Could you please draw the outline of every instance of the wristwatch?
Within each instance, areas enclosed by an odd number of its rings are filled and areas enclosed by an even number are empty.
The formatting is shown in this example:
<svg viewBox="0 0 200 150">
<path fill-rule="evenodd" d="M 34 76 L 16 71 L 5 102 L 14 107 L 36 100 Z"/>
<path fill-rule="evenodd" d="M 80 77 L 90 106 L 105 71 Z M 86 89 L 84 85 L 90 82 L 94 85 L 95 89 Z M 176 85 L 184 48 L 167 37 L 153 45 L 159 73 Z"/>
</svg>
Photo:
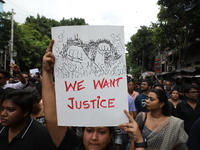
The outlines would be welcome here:
<svg viewBox="0 0 200 150">
<path fill-rule="evenodd" d="M 135 141 L 135 148 L 147 148 L 148 147 L 147 142 L 147 140 L 145 138 L 144 141 L 139 143 L 136 143 Z"/>
</svg>

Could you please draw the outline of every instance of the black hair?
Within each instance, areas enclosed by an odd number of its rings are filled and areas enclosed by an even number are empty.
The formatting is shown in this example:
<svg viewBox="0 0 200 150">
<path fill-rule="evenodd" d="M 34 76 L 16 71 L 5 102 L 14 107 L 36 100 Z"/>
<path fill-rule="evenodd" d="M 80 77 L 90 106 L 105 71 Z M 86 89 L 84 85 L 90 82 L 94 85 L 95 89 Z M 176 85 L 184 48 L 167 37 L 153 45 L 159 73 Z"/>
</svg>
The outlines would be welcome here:
<svg viewBox="0 0 200 150">
<path fill-rule="evenodd" d="M 6 70 L 2 69 L 0 69 L 0 73 L 4 75 L 5 78 L 10 78 L 11 76 L 10 72 Z"/>
<path fill-rule="evenodd" d="M 30 78 L 30 74 L 27 72 L 22 72 L 22 74 L 24 74 L 28 75 L 28 78 Z"/>
<path fill-rule="evenodd" d="M 33 105 L 35 103 L 36 99 L 36 97 L 34 97 L 34 89 L 29 88 L 21 89 L 17 89 L 7 88 L 7 90 L 6 88 L 2 97 L 2 102 L 3 104 L 4 100 L 8 99 L 12 101 L 13 103 L 17 105 L 21 108 L 22 112 L 24 112 L 28 110 L 29 111 L 29 115 L 30 115 L 32 111 Z"/>
<path fill-rule="evenodd" d="M 108 127 L 110 134 L 114 133 L 114 127 Z M 82 131 L 84 132 L 85 128 L 86 127 L 82 127 Z"/>
<path fill-rule="evenodd" d="M 198 84 L 196 85 L 199 86 L 200 84 L 198 81 L 192 81 L 191 84 L 194 83 Z"/>
<path fill-rule="evenodd" d="M 29 81 L 33 82 L 34 84 L 37 80 L 37 79 L 33 77 L 30 77 Z"/>
<path fill-rule="evenodd" d="M 149 79 L 145 79 L 141 81 L 143 82 L 147 82 L 148 86 L 152 86 L 151 87 L 153 86 L 153 82 Z"/>
<path fill-rule="evenodd" d="M 187 85 L 185 88 L 185 93 L 188 93 L 191 89 L 195 89 L 198 90 L 198 87 L 194 85 Z"/>
<path fill-rule="evenodd" d="M 136 83 L 134 79 L 129 79 L 128 81 L 127 79 L 127 84 L 131 82 L 133 82 L 135 84 Z"/>
<path fill-rule="evenodd" d="M 160 87 L 164 90 L 164 85 L 160 84 L 155 84 L 153 87 L 153 88 Z"/>
<path fill-rule="evenodd" d="M 164 103 L 164 106 L 162 108 L 162 114 L 165 116 L 170 116 L 170 110 L 169 112 L 170 108 L 167 96 L 165 91 L 164 90 L 156 89 L 151 89 L 150 93 L 151 92 L 152 92 L 156 94 L 158 99 L 159 99 L 159 102 Z"/>
<path fill-rule="evenodd" d="M 177 89 L 176 87 L 172 89 L 170 93 L 171 95 L 173 91 L 178 91 L 179 93 L 178 87 Z"/>
</svg>

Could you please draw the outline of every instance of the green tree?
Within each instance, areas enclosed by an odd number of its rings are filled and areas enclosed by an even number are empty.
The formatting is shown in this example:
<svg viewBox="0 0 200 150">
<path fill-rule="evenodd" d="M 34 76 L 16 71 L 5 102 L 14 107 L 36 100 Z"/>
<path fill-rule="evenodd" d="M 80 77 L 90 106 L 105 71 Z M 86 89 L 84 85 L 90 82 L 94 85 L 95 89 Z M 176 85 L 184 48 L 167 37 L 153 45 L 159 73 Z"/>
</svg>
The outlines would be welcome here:
<svg viewBox="0 0 200 150">
<path fill-rule="evenodd" d="M 160 11 L 158 14 L 158 21 L 157 23 L 153 25 L 155 29 L 154 32 L 154 36 L 153 40 L 155 45 L 159 45 L 160 50 L 163 51 L 166 49 L 175 49 L 177 54 L 176 55 L 178 60 L 180 56 L 181 60 L 183 60 L 187 58 L 188 58 L 188 56 L 197 52 L 197 48 L 191 48 L 190 46 L 196 43 L 196 39 L 199 37 L 200 33 L 200 27 L 199 29 L 200 21 L 200 2 L 197 0 L 158 0 L 158 3 L 157 3 L 160 7 Z"/>
<path fill-rule="evenodd" d="M 18 52 L 17 53 L 17 57 L 13 59 L 17 61 L 16 62 L 20 67 L 22 71 L 28 71 L 29 69 L 36 68 L 40 68 L 41 66 L 42 57 L 44 54 L 47 46 L 50 40 L 50 38 L 46 35 L 42 35 L 41 33 L 34 29 L 34 24 L 28 23 L 30 24 L 24 24 L 20 25 L 16 24 L 15 26 L 14 45 L 14 51 Z"/>
<path fill-rule="evenodd" d="M 11 28 L 11 19 L 10 21 L 11 12 L 7 12 L 6 14 L 6 12 L 2 12 L 1 14 L 0 12 L 0 50 L 3 49 L 5 49 L 3 48 L 9 44 L 9 42 L 11 34 L 10 30 Z"/>
<path fill-rule="evenodd" d="M 128 42 L 126 45 L 128 53 L 127 60 L 127 67 L 132 69 L 133 70 L 129 73 L 136 75 L 140 75 L 142 71 L 143 72 L 147 70 L 153 70 L 155 53 L 155 47 L 153 43 L 152 44 L 153 30 L 151 27 L 141 26 L 141 29 L 138 30 L 136 34 L 134 34 L 131 38 L 131 42 Z"/>
<path fill-rule="evenodd" d="M 33 25 L 34 29 L 41 33 L 43 35 L 47 35 L 50 39 L 51 37 L 51 27 L 58 26 L 62 25 L 60 24 L 61 23 L 53 19 L 49 19 L 44 16 L 40 16 L 38 13 L 36 18 L 33 16 L 27 17 L 25 23 L 25 24 L 29 24 L 31 23 Z"/>
</svg>

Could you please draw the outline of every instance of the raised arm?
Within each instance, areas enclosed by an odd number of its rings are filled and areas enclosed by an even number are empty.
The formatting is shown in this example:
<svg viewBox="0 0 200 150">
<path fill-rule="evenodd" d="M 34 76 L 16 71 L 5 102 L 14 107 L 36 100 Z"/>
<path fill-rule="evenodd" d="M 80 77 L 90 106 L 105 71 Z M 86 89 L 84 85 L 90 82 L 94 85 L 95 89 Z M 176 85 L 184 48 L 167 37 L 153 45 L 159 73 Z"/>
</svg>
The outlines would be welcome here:
<svg viewBox="0 0 200 150">
<path fill-rule="evenodd" d="M 17 74 L 18 74 L 18 78 L 19 80 L 22 84 L 26 84 L 27 83 L 19 68 L 19 66 L 13 63 L 12 63 L 9 65 L 12 70 Z"/>
<path fill-rule="evenodd" d="M 54 39 L 53 41 L 52 39 L 46 51 L 46 53 L 43 57 L 42 66 L 42 94 L 43 100 L 44 110 L 46 125 L 49 131 L 53 141 L 56 146 L 58 147 L 61 143 L 67 131 L 67 127 L 62 127 L 57 125 L 56 103 L 54 83 L 53 85 L 53 83 L 51 71 L 54 65 L 55 59 L 55 58 L 52 52 L 52 48 L 54 43 Z"/>
</svg>

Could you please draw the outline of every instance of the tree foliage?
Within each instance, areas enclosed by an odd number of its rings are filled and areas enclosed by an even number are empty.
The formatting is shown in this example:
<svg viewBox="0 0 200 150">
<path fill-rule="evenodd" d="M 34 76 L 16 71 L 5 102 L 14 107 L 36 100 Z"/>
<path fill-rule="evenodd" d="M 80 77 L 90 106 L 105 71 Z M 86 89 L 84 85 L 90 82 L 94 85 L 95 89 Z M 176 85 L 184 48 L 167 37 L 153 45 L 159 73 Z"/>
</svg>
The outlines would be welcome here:
<svg viewBox="0 0 200 150">
<path fill-rule="evenodd" d="M 131 37 L 131 42 L 129 42 L 126 44 L 127 50 L 129 53 L 127 57 L 127 67 L 132 69 L 131 74 L 138 75 L 142 74 L 141 73 L 141 71 L 149 70 L 153 70 L 154 56 L 155 56 L 154 51 L 155 51 L 155 47 L 153 43 L 152 42 L 153 32 L 152 28 L 144 26 L 141 26 L 137 33 Z"/>
<path fill-rule="evenodd" d="M 5 49 L 4 47 L 7 46 L 10 39 L 11 31 L 10 33 L 11 26 L 10 17 L 11 13 L 9 12 L 5 13 L 7 12 L 3 12 L 1 13 L 0 14 L 0 50 Z"/>
<path fill-rule="evenodd" d="M 175 50 L 175 58 L 176 62 L 180 57 L 180 61 L 183 62 L 186 60 L 192 58 L 188 56 L 191 56 L 195 54 L 198 55 L 200 54 L 199 50 L 200 44 L 200 1 L 198 0 L 158 0 L 157 4 L 160 6 L 160 10 L 157 16 L 158 20 L 156 23 L 152 23 L 150 27 L 145 27 L 149 30 L 147 30 L 143 27 L 137 31 L 138 32 L 131 37 L 131 42 L 126 43 L 127 51 L 130 53 L 127 57 L 127 66 L 128 70 L 132 69 L 131 73 L 137 75 L 141 71 L 143 64 L 141 63 L 142 57 L 142 50 L 145 50 L 145 55 L 144 62 L 145 70 L 142 71 L 152 69 L 153 65 L 152 60 L 156 56 L 158 51 L 164 54 L 166 50 Z"/>
<path fill-rule="evenodd" d="M 25 23 L 21 24 L 20 24 L 16 22 L 14 24 L 14 52 L 17 52 L 17 57 L 14 57 L 15 62 L 19 65 L 22 71 L 27 71 L 30 69 L 35 68 L 39 68 L 41 67 L 41 63 L 42 57 L 44 54 L 47 46 L 51 38 L 51 27 L 61 26 L 74 25 L 86 25 L 85 20 L 81 18 L 67 19 L 64 18 L 60 21 L 55 21 L 57 20 L 47 18 L 38 14 L 36 18 L 32 16 L 26 18 L 26 19 Z M 10 12 L 4 12 L 0 14 L 0 49 L 4 49 L 4 46 L 7 46 L 9 42 L 11 34 L 11 22 L 10 18 L 11 14 Z M 9 61 L 9 54 L 7 51 L 7 63 L 11 63 Z"/>
<path fill-rule="evenodd" d="M 200 21 L 199 23 L 200 17 L 200 2 L 197 0 L 158 0 L 158 4 L 160 7 L 160 11 L 158 14 L 158 22 L 153 26 L 157 27 L 155 29 L 154 43 L 158 45 L 161 45 L 161 50 L 163 51 L 167 48 L 172 49 L 176 49 L 181 50 L 182 59 L 183 58 L 185 58 L 189 55 L 188 50 L 189 46 L 195 43 L 196 43 L 196 39 L 199 38 L 200 32 L 200 27 L 199 29 Z M 197 49 L 193 49 L 194 52 Z"/>
</svg>

